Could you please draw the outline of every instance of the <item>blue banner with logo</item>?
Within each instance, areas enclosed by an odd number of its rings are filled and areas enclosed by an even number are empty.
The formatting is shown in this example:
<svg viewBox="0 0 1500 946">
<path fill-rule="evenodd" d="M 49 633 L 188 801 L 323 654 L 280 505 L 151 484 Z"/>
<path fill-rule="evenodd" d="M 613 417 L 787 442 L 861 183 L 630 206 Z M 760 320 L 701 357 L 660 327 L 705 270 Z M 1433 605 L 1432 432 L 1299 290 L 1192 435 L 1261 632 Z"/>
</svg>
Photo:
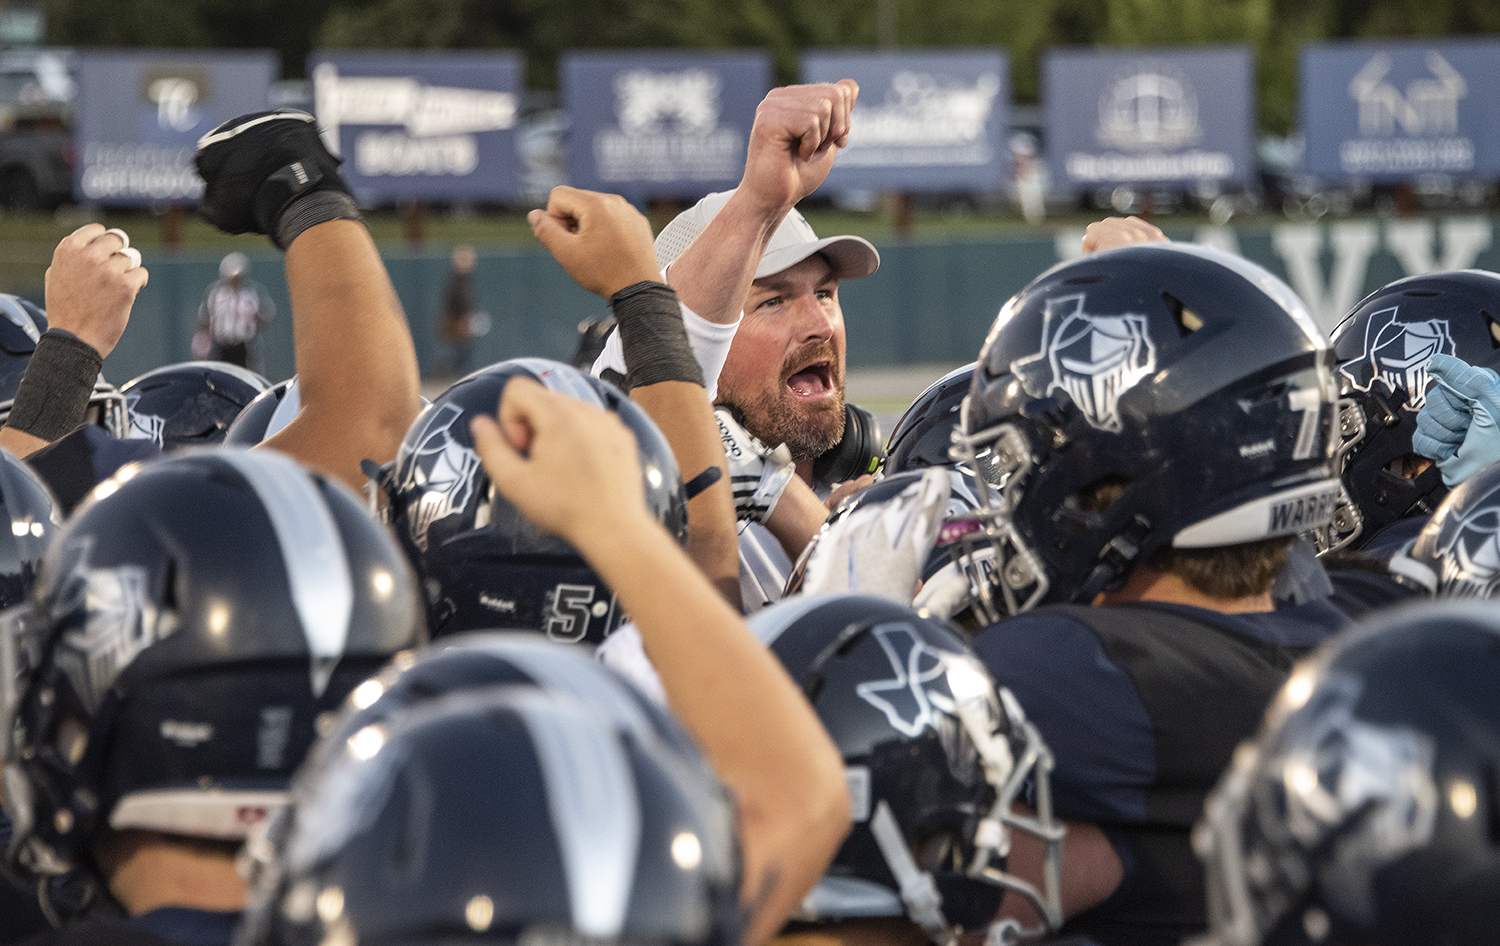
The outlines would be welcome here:
<svg viewBox="0 0 1500 946">
<path fill-rule="evenodd" d="M 1311 45 L 1302 49 L 1300 75 L 1301 120 L 1306 143 L 1305 166 L 1313 174 L 1334 178 L 1399 179 L 1425 174 L 1493 175 L 1500 171 L 1500 40 L 1444 40 L 1437 42 L 1355 42 Z"/>
<path fill-rule="evenodd" d="M 326 144 L 344 160 L 341 170 L 354 193 L 365 203 L 440 200 L 499 201 L 519 196 L 521 185 L 516 136 L 523 85 L 523 63 L 518 55 L 502 52 L 389 53 L 391 52 L 315 52 L 308 61 L 315 110 Z"/>
<path fill-rule="evenodd" d="M 1009 61 L 999 49 L 908 52 L 809 52 L 802 59 L 802 77 L 806 82 L 832 82 L 852 77 L 861 87 L 853 113 L 848 147 L 839 154 L 824 188 L 830 190 L 868 188 L 908 191 L 997 190 L 1003 186 L 1010 158 L 1004 141 L 1008 131 Z"/>
<path fill-rule="evenodd" d="M 655 51 L 597 53 L 574 51 L 564 53 L 559 66 L 563 100 L 570 122 L 568 163 L 570 182 L 578 187 L 621 193 L 633 198 L 692 197 L 736 186 L 743 173 L 749 136 L 758 104 L 772 85 L 770 56 L 760 52 L 698 53 Z"/>
<path fill-rule="evenodd" d="M 182 50 L 78 51 L 77 64 L 75 194 L 80 201 L 104 205 L 125 206 L 196 202 L 204 188 L 191 163 L 198 138 L 219 124 L 242 114 L 267 109 L 271 81 L 279 75 L 279 57 L 272 51 L 228 52 L 186 49 Z"/>
<path fill-rule="evenodd" d="M 1120 185 L 1177 185 L 1241 183 L 1254 175 L 1253 140 L 1255 113 L 1253 62 L 1249 48 L 1150 49 L 1115 52 L 1056 50 L 1043 55 L 1046 147 L 1053 180 L 1082 189 Z"/>
</svg>

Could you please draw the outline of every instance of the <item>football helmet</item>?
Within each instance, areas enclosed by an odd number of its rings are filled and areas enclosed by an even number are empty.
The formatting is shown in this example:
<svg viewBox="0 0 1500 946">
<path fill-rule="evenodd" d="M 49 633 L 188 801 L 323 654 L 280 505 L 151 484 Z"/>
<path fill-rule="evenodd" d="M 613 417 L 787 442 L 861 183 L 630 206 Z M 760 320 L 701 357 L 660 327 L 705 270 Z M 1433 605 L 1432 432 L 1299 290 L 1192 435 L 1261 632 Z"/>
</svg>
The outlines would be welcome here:
<svg viewBox="0 0 1500 946">
<path fill-rule="evenodd" d="M 128 409 L 130 438 L 151 440 L 166 451 L 192 446 L 207 446 L 222 442 L 231 424 L 258 395 L 270 387 L 270 382 L 258 373 L 226 362 L 210 361 L 191 361 L 157 368 L 128 381 L 120 390 Z"/>
<path fill-rule="evenodd" d="M 1489 598 L 1500 594 L 1500 464 L 1492 464 L 1479 470 L 1450 492 L 1415 539 L 1391 558 L 1388 566 L 1392 574 L 1440 598 Z"/>
<path fill-rule="evenodd" d="M 27 365 L 41 336 L 48 328 L 45 312 L 30 301 L 11 294 L 0 293 L 0 426 L 7 420 Z M 113 436 L 125 438 L 128 429 L 127 412 L 122 394 L 101 375 L 97 379 L 89 401 L 86 421 L 104 428 Z"/>
<path fill-rule="evenodd" d="M 9 528 L 0 527 L 0 609 L 21 604 L 32 587 L 51 538 L 63 521 L 58 504 L 45 484 L 29 466 L 8 451 L 0 449 L 0 523 L 8 523 Z"/>
<path fill-rule="evenodd" d="M 1333 462 L 1336 409 L 1328 346 L 1300 300 L 1283 282 L 1253 263 L 1216 250 L 1187 244 L 1158 243 L 1123 247 L 1062 263 L 1045 272 L 1005 304 L 986 339 L 962 410 L 957 444 L 983 507 L 958 551 L 981 593 L 977 604 L 989 622 L 1045 603 L 1088 602 L 1100 591 L 1121 586 L 1135 565 L 1165 546 L 1196 548 L 1227 546 L 1294 534 L 1326 526 L 1340 491 Z"/>
<path fill-rule="evenodd" d="M 1431 602 L 1387 613 L 1366 627 L 1340 636 L 1294 670 L 1270 709 L 1258 738 L 1241 746 L 1207 804 L 1193 841 L 1207 868 L 1210 932 L 1197 946 L 1427 946 L 1476 946 L 1495 942 L 1495 904 L 1500 901 L 1500 853 L 1495 842 L 1500 767 L 1500 625 L 1491 606 L 1473 602 Z"/>
<path fill-rule="evenodd" d="M 227 445 L 250 447 L 257 445 L 287 425 L 300 412 L 300 398 L 294 377 L 271 385 L 253 398 L 229 424 L 223 442 Z"/>
<path fill-rule="evenodd" d="M 420 599 L 408 565 L 393 539 L 344 486 L 315 475 L 281 454 L 205 448 L 143 466 L 129 465 L 99 486 L 54 538 L 27 603 L 7 614 L 6 650 L 19 674 L 0 681 L 10 713 L 4 803 L 15 830 L 6 858 L 17 874 L 37 882 L 55 916 L 83 912 L 102 890 L 90 844 L 105 828 L 135 828 L 196 837 L 235 839 L 284 799 L 287 782 L 312 742 L 316 720 L 395 654 L 424 640 Z"/>
<path fill-rule="evenodd" d="M 566 694 L 606 715 L 640 739 L 656 738 L 694 764 L 703 764 L 699 751 L 674 718 L 623 678 L 583 650 L 549 641 L 529 632 L 474 632 L 451 636 L 419 651 L 399 653 L 392 663 L 351 692 L 337 721 L 326 731 L 310 757 L 310 765 L 322 765 L 327 751 L 335 750 L 364 727 L 389 722 L 392 717 L 415 706 L 458 691 L 494 685 L 528 685 Z"/>
<path fill-rule="evenodd" d="M 1412 438 L 1429 381 L 1427 365 L 1435 353 L 1449 354 L 1477 366 L 1500 368 L 1500 275 L 1476 269 L 1418 275 L 1394 281 L 1366 297 L 1333 330 L 1331 339 L 1338 362 L 1336 377 L 1342 395 L 1340 465 L 1345 492 L 1329 528 L 1313 535 L 1321 550 L 1360 546 L 1381 529 L 1407 517 L 1431 515 L 1448 491 L 1436 466 L 1413 453 Z"/>
<path fill-rule="evenodd" d="M 433 636 L 466 630 L 503 628 L 539 631 L 558 641 L 596 644 L 625 620 L 614 596 L 571 545 L 536 528 L 494 488 L 475 451 L 468 423 L 475 415 L 494 415 L 504 386 L 514 377 L 529 377 L 556 391 L 615 413 L 636 435 L 648 509 L 680 541 L 686 541 L 686 507 L 680 475 L 669 445 L 649 417 L 618 389 L 559 362 L 527 358 L 502 362 L 471 374 L 452 385 L 421 413 L 407 434 L 394 461 L 381 475 L 388 517 L 423 582 Z"/>
<path fill-rule="evenodd" d="M 422 701 L 327 745 L 298 776 L 272 870 L 262 872 L 238 939 L 240 946 L 314 946 L 328 942 L 438 944 L 483 938 L 515 943 L 592 943 L 734 946 L 740 942 L 739 865 L 732 804 L 705 766 L 684 766 L 676 753 L 565 692 L 517 684 L 469 689 Z"/>
<path fill-rule="evenodd" d="M 971 364 L 954 370 L 931 384 L 910 405 L 895 426 L 886 447 L 885 471 L 892 474 L 933 466 L 951 465 L 955 462 L 950 452 L 953 432 L 957 426 L 961 404 L 969 390 L 975 365 Z"/>
<path fill-rule="evenodd" d="M 803 919 L 908 916 L 937 944 L 951 944 L 959 933 L 989 930 L 1007 889 L 1032 901 L 1051 929 L 1060 925 L 1059 876 L 1063 827 L 1052 818 L 1050 788 L 1051 754 L 1008 690 L 999 689 L 951 625 L 883 598 L 847 594 L 803 596 L 782 601 L 748 619 L 753 632 L 772 649 L 811 703 L 844 758 L 854 820 L 853 829 L 821 882 L 803 904 Z M 1012 831 L 1035 834 L 1045 845 L 1045 878 L 1040 888 L 1004 871 Z M 1015 805 L 1023 794 L 1037 814 L 1023 814 Z"/>
</svg>

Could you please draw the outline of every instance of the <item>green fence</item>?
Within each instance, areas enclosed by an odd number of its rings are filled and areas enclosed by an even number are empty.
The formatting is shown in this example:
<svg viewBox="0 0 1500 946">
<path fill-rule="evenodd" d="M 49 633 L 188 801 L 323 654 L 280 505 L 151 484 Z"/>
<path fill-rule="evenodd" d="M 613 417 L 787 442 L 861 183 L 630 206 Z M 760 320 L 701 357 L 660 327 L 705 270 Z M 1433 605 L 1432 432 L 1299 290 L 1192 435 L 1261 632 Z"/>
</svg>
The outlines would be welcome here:
<svg viewBox="0 0 1500 946">
<path fill-rule="evenodd" d="M 1067 230 L 1018 239 L 888 243 L 879 246 L 883 266 L 875 276 L 840 287 L 852 366 L 870 366 L 971 360 L 1001 304 L 1032 277 L 1064 256 L 1076 253 L 1082 231 Z M 1192 239 L 1236 250 L 1289 280 L 1327 330 L 1368 291 L 1409 273 L 1468 267 L 1500 269 L 1494 221 L 1484 216 L 1385 220 L 1168 230 L 1175 239 Z M 543 250 L 481 253 L 474 278 L 477 302 L 492 318 L 492 330 L 475 345 L 473 365 L 523 354 L 568 359 L 574 350 L 579 322 L 606 314 L 604 303 L 576 286 Z M 118 384 L 156 365 L 190 359 L 189 345 L 203 291 L 217 276 L 218 256 L 183 254 L 171 258 L 147 257 L 152 279 L 138 300 L 129 330 L 106 364 L 106 375 Z M 385 260 L 410 321 L 424 374 L 434 373 L 444 357 L 435 326 L 449 266 L 446 247 L 426 252 L 386 251 Z M 281 314 L 263 338 L 264 370 L 274 380 L 293 372 L 291 319 L 280 257 L 269 251 L 253 258 L 252 276 L 268 288 Z"/>
</svg>

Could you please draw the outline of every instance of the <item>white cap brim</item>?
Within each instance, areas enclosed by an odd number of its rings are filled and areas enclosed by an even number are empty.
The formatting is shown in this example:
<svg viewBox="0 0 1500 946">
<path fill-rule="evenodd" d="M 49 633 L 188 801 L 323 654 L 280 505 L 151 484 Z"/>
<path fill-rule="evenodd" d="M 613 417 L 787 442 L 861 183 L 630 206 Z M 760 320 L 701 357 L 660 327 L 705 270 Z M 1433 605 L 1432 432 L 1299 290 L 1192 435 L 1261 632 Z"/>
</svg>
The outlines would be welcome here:
<svg viewBox="0 0 1500 946">
<path fill-rule="evenodd" d="M 783 271 L 816 254 L 821 254 L 831 265 L 835 275 L 840 281 L 867 277 L 879 269 L 880 259 L 875 247 L 866 240 L 858 236 L 842 235 L 822 239 L 765 253 L 755 273 L 755 279 L 763 278 Z"/>
<path fill-rule="evenodd" d="M 755 273 L 757 280 L 781 272 L 819 253 L 833 266 L 834 275 L 841 280 L 856 279 L 871 275 L 879 268 L 879 253 L 869 241 L 850 234 L 819 239 L 799 212 L 793 208 L 773 235 Z M 657 265 L 664 271 L 684 252 L 728 201 L 734 191 L 725 191 L 708 195 L 672 220 L 656 238 Z"/>
</svg>

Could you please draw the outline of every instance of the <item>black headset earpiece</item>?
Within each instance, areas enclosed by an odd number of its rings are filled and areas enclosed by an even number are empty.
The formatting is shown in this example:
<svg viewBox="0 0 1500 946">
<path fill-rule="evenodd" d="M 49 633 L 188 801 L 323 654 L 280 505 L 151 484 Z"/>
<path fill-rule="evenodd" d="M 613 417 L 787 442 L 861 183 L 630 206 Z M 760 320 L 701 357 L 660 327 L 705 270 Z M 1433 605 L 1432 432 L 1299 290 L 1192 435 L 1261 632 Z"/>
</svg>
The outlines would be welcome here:
<svg viewBox="0 0 1500 946">
<path fill-rule="evenodd" d="M 830 486 L 876 471 L 885 457 L 883 442 L 878 422 L 872 413 L 851 403 L 845 402 L 845 428 L 841 441 L 816 459 L 813 466 L 813 477 L 817 483 Z"/>
</svg>

